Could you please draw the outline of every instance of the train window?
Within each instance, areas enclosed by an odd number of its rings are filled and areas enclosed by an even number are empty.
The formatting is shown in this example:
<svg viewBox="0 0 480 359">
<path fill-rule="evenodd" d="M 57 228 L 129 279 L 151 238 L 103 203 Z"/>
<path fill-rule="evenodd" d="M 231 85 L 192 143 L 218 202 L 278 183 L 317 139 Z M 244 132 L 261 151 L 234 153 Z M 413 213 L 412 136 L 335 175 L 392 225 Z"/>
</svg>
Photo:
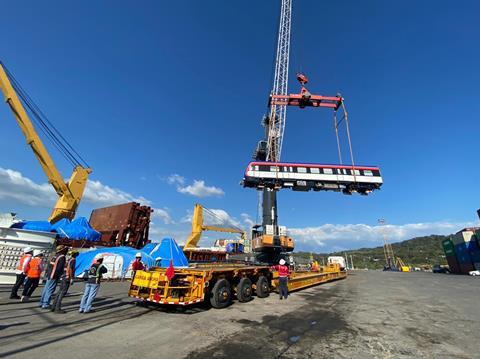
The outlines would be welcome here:
<svg viewBox="0 0 480 359">
<path fill-rule="evenodd" d="M 259 171 L 259 167 L 257 164 L 255 167 L 254 165 L 254 170 L 257 171 Z"/>
<path fill-rule="evenodd" d="M 289 167 L 290 172 L 293 172 L 293 167 Z"/>
<path fill-rule="evenodd" d="M 310 168 L 310 172 L 315 174 L 319 174 L 320 173 L 319 168 Z"/>
<path fill-rule="evenodd" d="M 303 167 L 297 167 L 297 172 L 300 173 L 307 173 L 307 168 Z"/>
<path fill-rule="evenodd" d="M 361 175 L 359 170 L 354 170 L 355 175 L 357 176 Z"/>
<path fill-rule="evenodd" d="M 288 170 L 286 166 L 283 167 L 284 172 L 287 172 Z"/>
<path fill-rule="evenodd" d="M 333 170 L 329 168 L 324 168 L 323 171 L 325 174 L 333 174 Z"/>
<path fill-rule="evenodd" d="M 273 172 L 278 172 L 279 170 L 280 169 L 276 166 L 270 166 L 270 171 Z"/>
<path fill-rule="evenodd" d="M 364 175 L 367 176 L 373 176 L 373 175 L 372 171 L 368 170 L 364 170 Z"/>
</svg>

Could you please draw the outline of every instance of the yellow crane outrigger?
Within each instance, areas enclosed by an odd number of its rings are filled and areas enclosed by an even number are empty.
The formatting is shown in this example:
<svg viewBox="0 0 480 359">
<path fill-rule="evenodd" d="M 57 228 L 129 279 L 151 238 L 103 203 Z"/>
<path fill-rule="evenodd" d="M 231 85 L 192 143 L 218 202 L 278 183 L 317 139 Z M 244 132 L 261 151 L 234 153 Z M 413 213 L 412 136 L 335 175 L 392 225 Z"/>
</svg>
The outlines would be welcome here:
<svg viewBox="0 0 480 359">
<path fill-rule="evenodd" d="M 194 210 L 192 218 L 192 231 L 186 242 L 184 249 L 197 248 L 197 245 L 200 240 L 203 231 L 212 231 L 228 233 L 237 233 L 241 235 L 241 239 L 245 244 L 246 240 L 246 232 L 240 229 L 236 228 L 230 228 L 220 227 L 216 226 L 204 225 L 203 214 L 203 207 L 199 204 L 195 204 Z"/>
<path fill-rule="evenodd" d="M 31 147 L 35 155 L 48 179 L 48 181 L 54 188 L 59 197 L 51 214 L 48 220 L 52 223 L 56 222 L 62 218 L 73 219 L 87 183 L 89 174 L 92 172 L 91 168 L 76 165 L 68 182 L 65 182 L 54 162 L 37 133 L 31 121 L 10 80 L 10 76 L 4 65 L 0 61 L 0 90 L 4 93 L 5 100 L 12 112 L 26 139 L 27 144 Z"/>
</svg>

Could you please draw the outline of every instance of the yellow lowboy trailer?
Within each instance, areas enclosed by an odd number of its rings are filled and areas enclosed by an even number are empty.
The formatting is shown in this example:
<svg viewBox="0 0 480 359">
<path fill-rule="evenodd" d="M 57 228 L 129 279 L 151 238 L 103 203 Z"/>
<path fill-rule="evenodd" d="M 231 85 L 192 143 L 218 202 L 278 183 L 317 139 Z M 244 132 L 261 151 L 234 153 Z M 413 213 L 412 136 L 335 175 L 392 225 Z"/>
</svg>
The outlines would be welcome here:
<svg viewBox="0 0 480 359">
<path fill-rule="evenodd" d="M 239 302 L 248 302 L 255 293 L 258 298 L 268 297 L 270 291 L 278 289 L 278 273 L 272 270 L 267 266 L 250 266 L 242 264 L 220 264 L 193 265 L 187 268 L 176 269 L 173 277 L 170 281 L 166 274 L 166 269 L 155 267 L 148 271 L 137 271 L 131 284 L 129 292 L 129 296 L 143 301 L 166 305 L 180 305 L 184 306 L 206 301 L 210 303 L 214 308 L 223 308 L 229 305 L 235 295 Z M 346 272 L 340 270 L 339 264 L 332 264 L 321 268 L 318 272 L 293 272 L 290 276 L 288 287 L 292 291 L 335 280 L 346 278 Z"/>
</svg>

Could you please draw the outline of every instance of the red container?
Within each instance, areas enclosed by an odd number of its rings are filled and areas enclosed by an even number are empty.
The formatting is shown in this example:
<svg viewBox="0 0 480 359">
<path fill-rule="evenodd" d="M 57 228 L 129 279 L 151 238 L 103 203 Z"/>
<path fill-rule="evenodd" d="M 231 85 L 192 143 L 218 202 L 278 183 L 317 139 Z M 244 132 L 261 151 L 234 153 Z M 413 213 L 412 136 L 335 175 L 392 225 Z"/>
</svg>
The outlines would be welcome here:
<svg viewBox="0 0 480 359">
<path fill-rule="evenodd" d="M 460 266 L 457 259 L 455 255 L 451 256 L 446 256 L 447 262 L 451 273 L 460 274 L 461 274 L 461 271 Z"/>
<path fill-rule="evenodd" d="M 128 246 L 136 248 L 141 248 L 145 245 L 150 242 L 148 237 L 149 233 L 150 215 L 153 211 L 149 206 L 142 206 L 138 203 L 134 202 L 124 204 L 108 207 L 93 210 L 89 221 L 91 226 L 102 234 L 99 245 L 108 247 L 119 246 Z"/>
</svg>

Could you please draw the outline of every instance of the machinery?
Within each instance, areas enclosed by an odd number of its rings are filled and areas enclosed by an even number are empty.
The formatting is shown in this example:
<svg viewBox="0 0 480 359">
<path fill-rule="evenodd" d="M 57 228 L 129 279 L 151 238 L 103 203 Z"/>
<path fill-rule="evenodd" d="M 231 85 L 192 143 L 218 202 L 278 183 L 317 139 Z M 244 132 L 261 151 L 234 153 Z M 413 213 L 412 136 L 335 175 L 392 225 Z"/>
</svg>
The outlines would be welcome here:
<svg viewBox="0 0 480 359">
<path fill-rule="evenodd" d="M 7 104 L 11 110 L 26 139 L 27 143 L 31 148 L 53 188 L 59 197 L 49 218 L 50 223 L 56 222 L 63 218 L 73 219 L 85 189 L 89 175 L 92 171 L 82 158 L 56 129 L 23 89 L 18 82 L 8 70 L 1 61 L 0 63 L 0 89 L 3 93 Z M 54 162 L 42 141 L 38 135 L 32 122 L 27 113 L 27 109 L 32 115 L 32 118 L 57 149 L 59 149 L 66 158 L 74 167 L 70 179 L 66 182 L 56 166 Z"/>
<path fill-rule="evenodd" d="M 258 142 L 253 158 L 254 162 L 250 163 L 242 183 L 244 187 L 253 187 L 262 192 L 262 223 L 254 227 L 252 235 L 252 247 L 254 252 L 258 253 L 257 257 L 258 261 L 266 263 L 275 263 L 286 252 L 293 251 L 294 241 L 284 233 L 280 233 L 278 221 L 277 191 L 283 188 L 290 188 L 301 191 L 316 190 L 332 190 L 341 191 L 346 194 L 357 192 L 365 195 L 380 187 L 382 183 L 378 167 L 356 167 L 354 162 L 348 122 L 348 116 L 343 97 L 339 95 L 333 96 L 314 95 L 306 87 L 308 80 L 307 75 L 298 72 L 296 77 L 301 86 L 300 92 L 296 94 L 287 94 L 289 66 L 291 28 L 292 0 L 281 0 L 281 11 L 275 64 L 273 85 L 268 104 L 269 108 L 268 115 L 264 116 L 262 123 L 265 130 L 264 138 Z M 333 115 L 340 165 L 334 168 L 325 165 L 313 166 L 298 164 L 282 163 L 280 159 L 286 120 L 286 106 L 295 106 L 303 109 L 307 107 L 314 108 L 324 108 L 333 110 Z M 343 166 L 338 130 L 341 123 L 345 123 L 345 127 L 350 151 L 351 165 Z M 374 183 L 369 183 L 372 179 L 357 181 L 356 175 L 361 180 L 374 172 L 379 173 Z M 337 116 L 337 110 L 342 110 L 343 116 L 338 121 Z M 327 172 L 321 167 L 326 167 Z M 362 172 L 368 171 L 367 175 Z"/>
<path fill-rule="evenodd" d="M 191 261 L 211 261 L 213 260 L 222 261 L 226 259 L 226 251 L 222 248 L 199 248 L 198 244 L 204 231 L 211 231 L 225 233 L 240 234 L 240 239 L 238 243 L 244 246 L 247 242 L 246 232 L 240 228 L 228 227 L 221 227 L 217 225 L 204 225 L 204 212 L 217 219 L 220 224 L 222 221 L 215 213 L 199 204 L 195 204 L 192 220 L 192 231 L 187 240 L 183 250 L 187 257 Z"/>
</svg>

